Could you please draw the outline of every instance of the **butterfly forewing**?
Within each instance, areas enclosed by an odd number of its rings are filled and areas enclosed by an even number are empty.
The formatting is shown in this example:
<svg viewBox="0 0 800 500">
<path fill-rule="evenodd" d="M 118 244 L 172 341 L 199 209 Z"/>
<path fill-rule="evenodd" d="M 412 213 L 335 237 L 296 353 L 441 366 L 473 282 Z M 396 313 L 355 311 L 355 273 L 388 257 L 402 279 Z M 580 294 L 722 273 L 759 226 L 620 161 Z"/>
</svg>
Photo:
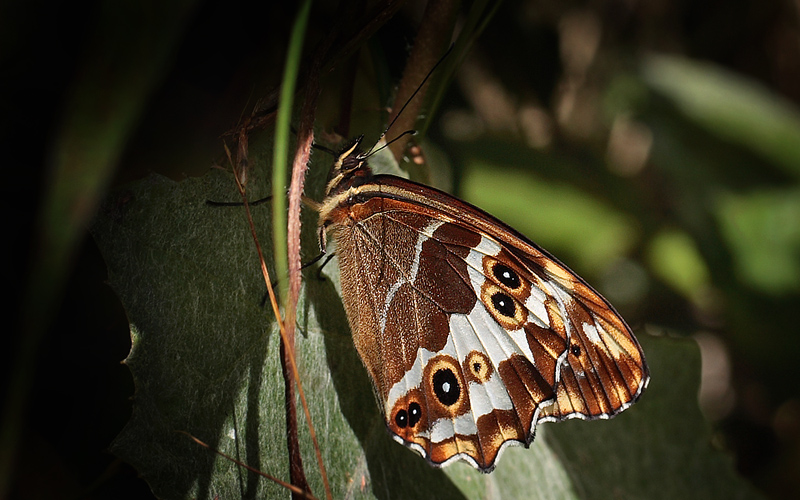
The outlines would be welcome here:
<svg viewBox="0 0 800 500">
<path fill-rule="evenodd" d="M 611 417 L 628 406 L 639 397 L 649 378 L 641 349 L 624 321 L 604 299 L 565 266 L 507 226 L 483 212 L 440 191 L 392 176 L 372 176 L 365 162 L 359 160 L 357 168 L 336 176 L 321 207 L 320 227 L 329 231 L 337 242 L 344 305 L 353 331 L 354 343 L 374 383 L 389 430 L 400 441 L 418 451 L 436 466 L 461 458 L 483 471 L 490 471 L 507 443 L 530 444 L 537 422 L 575 417 L 590 418 Z M 346 154 L 358 154 L 352 146 Z"/>
</svg>

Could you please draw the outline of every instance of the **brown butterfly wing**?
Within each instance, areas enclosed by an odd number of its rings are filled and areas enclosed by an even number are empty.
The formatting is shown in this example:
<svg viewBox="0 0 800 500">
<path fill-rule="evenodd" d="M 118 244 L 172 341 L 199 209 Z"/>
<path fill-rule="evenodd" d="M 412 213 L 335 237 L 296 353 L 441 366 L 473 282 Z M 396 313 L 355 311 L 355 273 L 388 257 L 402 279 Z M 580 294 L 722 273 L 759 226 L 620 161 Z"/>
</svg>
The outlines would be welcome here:
<svg viewBox="0 0 800 500">
<path fill-rule="evenodd" d="M 553 404 L 542 409 L 538 422 L 555 421 L 576 417 L 587 419 L 611 417 L 627 408 L 638 399 L 650 378 L 641 348 L 626 323 L 610 304 L 580 278 L 559 262 L 535 246 L 523 249 L 509 246 L 504 248 L 524 268 L 523 277 L 544 293 L 551 323 L 546 328 L 530 323 L 524 326 L 529 335 L 535 338 L 547 338 L 556 333 L 563 343 L 553 343 L 562 348 L 556 373 L 556 398 Z"/>
<path fill-rule="evenodd" d="M 523 275 L 522 281 L 530 283 L 537 300 L 531 300 L 529 309 L 534 312 L 538 303 L 544 302 L 546 315 L 539 310 L 538 315 L 546 325 L 530 322 L 523 328 L 537 341 L 532 343 L 536 361 L 558 358 L 556 399 L 553 405 L 543 408 L 538 421 L 556 421 L 568 418 L 609 418 L 629 407 L 639 398 L 649 381 L 649 373 L 642 349 L 629 327 L 611 304 L 582 279 L 550 254 L 505 224 L 477 208 L 440 191 L 387 175 L 385 182 L 401 192 L 414 192 L 415 200 L 424 201 L 428 209 L 441 211 L 440 217 L 450 217 L 471 231 L 491 238 L 502 246 L 503 250 L 500 260 L 519 264 L 518 272 Z M 485 271 L 487 279 L 498 280 Z M 527 297 L 525 288 L 522 295 Z"/>
<path fill-rule="evenodd" d="M 609 417 L 633 403 L 647 383 L 647 371 L 641 350 L 627 327 L 611 306 L 571 271 L 496 219 L 442 192 L 394 177 L 380 176 L 333 199 L 321 220 L 336 239 L 342 277 L 342 293 L 356 346 L 373 380 L 384 410 L 387 426 L 397 439 L 421 453 L 435 466 L 462 458 L 481 470 L 490 471 L 505 444 L 512 442 L 530 443 L 536 422 L 580 416 L 586 418 Z"/>
<path fill-rule="evenodd" d="M 474 273 L 465 259 L 482 238 L 475 233 L 409 206 L 402 201 L 374 198 L 358 207 L 367 216 L 355 223 L 338 226 L 334 230 L 342 275 L 342 293 L 353 332 L 354 342 L 375 384 L 388 427 L 398 439 L 420 452 L 434 465 L 441 465 L 455 458 L 466 459 L 479 469 L 490 470 L 503 443 L 512 440 L 529 443 L 532 424 L 542 403 L 553 401 L 554 371 L 546 379 L 485 310 L 474 290 Z"/>
</svg>

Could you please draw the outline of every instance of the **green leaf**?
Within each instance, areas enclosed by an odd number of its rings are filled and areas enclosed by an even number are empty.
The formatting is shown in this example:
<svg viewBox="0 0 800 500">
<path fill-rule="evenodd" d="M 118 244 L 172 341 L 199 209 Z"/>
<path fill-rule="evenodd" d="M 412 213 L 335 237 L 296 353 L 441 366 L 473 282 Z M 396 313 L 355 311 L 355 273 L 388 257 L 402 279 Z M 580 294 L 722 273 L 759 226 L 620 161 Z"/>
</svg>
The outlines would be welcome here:
<svg viewBox="0 0 800 500">
<path fill-rule="evenodd" d="M 693 120 L 713 133 L 733 143 L 743 145 L 782 168 L 796 178 L 800 171 L 800 112 L 795 105 L 757 82 L 712 64 L 697 62 L 686 58 L 657 55 L 653 55 L 642 59 L 642 78 L 651 86 L 671 99 Z"/>
<path fill-rule="evenodd" d="M 187 431 L 217 449 L 284 480 L 288 478 L 285 440 L 284 387 L 278 356 L 278 338 L 270 307 L 262 305 L 265 290 L 256 254 L 242 208 L 207 206 L 206 200 L 236 200 L 237 194 L 230 174 L 214 169 L 203 177 L 176 182 L 154 175 L 108 198 L 92 229 L 108 265 L 110 283 L 121 299 L 130 320 L 133 348 L 126 361 L 136 382 L 133 416 L 111 447 L 113 452 L 136 467 L 159 498 L 286 498 L 290 493 L 203 448 L 176 431 Z M 749 498 L 755 496 L 734 474 L 728 459 L 710 448 L 708 428 L 695 404 L 699 372 L 699 354 L 691 341 L 642 338 L 654 379 L 640 402 L 614 420 L 543 425 L 531 450 L 513 446 L 505 451 L 494 473 L 484 476 L 461 462 L 445 469 L 432 469 L 425 461 L 390 438 L 376 405 L 371 385 L 350 338 L 347 320 L 333 280 L 319 280 L 311 269 L 307 272 L 299 310 L 298 365 L 335 498 L 590 498 L 594 497 L 659 498 L 711 496 Z M 306 474 L 317 498 L 325 496 L 303 417 L 299 422 Z M 269 205 L 252 208 L 263 246 L 270 249 Z M 304 222 L 309 242 L 314 243 L 314 219 Z M 335 268 L 326 268 L 326 274 L 337 275 Z"/>
<path fill-rule="evenodd" d="M 634 221 L 613 208 L 571 185 L 549 181 L 528 170 L 519 169 L 508 174 L 510 170 L 508 166 L 468 160 L 464 168 L 461 191 L 464 198 L 494 214 L 524 234 L 535 236 L 539 243 L 547 241 L 546 247 L 563 255 L 570 252 L 570 260 L 577 268 L 598 274 L 611 262 L 630 251 L 637 235 Z M 531 200 L 536 200 L 536 209 L 531 211 Z"/>
<path fill-rule="evenodd" d="M 800 205 L 800 190 L 792 185 L 779 189 L 753 190 L 745 194 L 721 193 L 717 201 L 717 215 L 724 235 L 735 258 L 737 277 L 754 288 L 774 296 L 800 290 Z"/>
<path fill-rule="evenodd" d="M 734 472 L 732 459 L 712 447 L 710 441 L 710 427 L 705 421 L 697 405 L 697 392 L 700 374 L 700 357 L 698 348 L 694 341 L 683 339 L 659 338 L 639 335 L 651 369 L 651 382 L 640 402 L 611 421 L 569 421 L 548 428 L 547 440 L 563 463 L 581 498 L 724 498 L 760 498 L 754 489 Z"/>
</svg>

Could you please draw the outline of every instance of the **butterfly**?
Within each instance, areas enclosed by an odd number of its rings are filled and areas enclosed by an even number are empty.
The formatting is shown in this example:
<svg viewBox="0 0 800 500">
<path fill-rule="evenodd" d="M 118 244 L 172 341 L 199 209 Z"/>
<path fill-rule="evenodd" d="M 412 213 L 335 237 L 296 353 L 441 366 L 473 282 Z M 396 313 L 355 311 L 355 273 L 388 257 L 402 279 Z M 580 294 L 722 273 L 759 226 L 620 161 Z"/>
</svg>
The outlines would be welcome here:
<svg viewBox="0 0 800 500">
<path fill-rule="evenodd" d="M 341 276 L 342 298 L 356 348 L 372 380 L 389 431 L 396 440 L 418 452 L 436 467 L 462 459 L 483 472 L 491 472 L 506 445 L 532 443 L 537 423 L 575 418 L 587 419 L 610 418 L 634 404 L 648 384 L 649 374 L 643 351 L 625 321 L 603 297 L 557 259 L 513 229 L 483 211 L 442 191 L 392 175 L 374 175 L 367 162 L 368 154 L 361 150 L 362 135 L 342 150 L 331 169 L 323 200 L 319 207 L 319 239 L 324 250 L 329 236 L 335 240 Z"/>
</svg>

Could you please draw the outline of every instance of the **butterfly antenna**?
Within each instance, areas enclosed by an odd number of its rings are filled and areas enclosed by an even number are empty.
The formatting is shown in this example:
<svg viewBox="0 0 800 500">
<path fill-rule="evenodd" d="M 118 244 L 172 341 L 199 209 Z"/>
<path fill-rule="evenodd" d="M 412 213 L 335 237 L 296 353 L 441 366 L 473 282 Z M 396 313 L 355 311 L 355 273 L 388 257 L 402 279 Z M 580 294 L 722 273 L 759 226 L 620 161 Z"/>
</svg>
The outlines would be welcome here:
<svg viewBox="0 0 800 500">
<path fill-rule="evenodd" d="M 331 149 L 327 147 L 320 145 L 316 143 L 313 143 L 312 146 L 313 148 L 327 153 L 335 157 L 338 155 L 338 152 Z"/>
<path fill-rule="evenodd" d="M 375 144 L 376 146 L 383 139 L 399 117 L 423 87 L 439 65 L 443 62 L 453 49 L 454 45 L 451 44 L 447 51 L 445 53 L 430 70 L 414 92 L 401 108 L 383 132 Z M 375 146 L 366 153 L 367 158 L 378 151 L 373 151 Z M 395 139 L 392 142 L 409 133 L 417 133 L 414 131 L 406 131 Z M 380 150 L 389 145 L 387 144 L 378 150 Z"/>
<path fill-rule="evenodd" d="M 416 135 L 418 131 L 414 130 L 407 130 L 379 148 L 372 150 L 363 156 L 365 159 L 370 157 L 376 154 L 386 148 L 390 146 L 395 142 L 396 142 L 406 135 Z"/>
</svg>

